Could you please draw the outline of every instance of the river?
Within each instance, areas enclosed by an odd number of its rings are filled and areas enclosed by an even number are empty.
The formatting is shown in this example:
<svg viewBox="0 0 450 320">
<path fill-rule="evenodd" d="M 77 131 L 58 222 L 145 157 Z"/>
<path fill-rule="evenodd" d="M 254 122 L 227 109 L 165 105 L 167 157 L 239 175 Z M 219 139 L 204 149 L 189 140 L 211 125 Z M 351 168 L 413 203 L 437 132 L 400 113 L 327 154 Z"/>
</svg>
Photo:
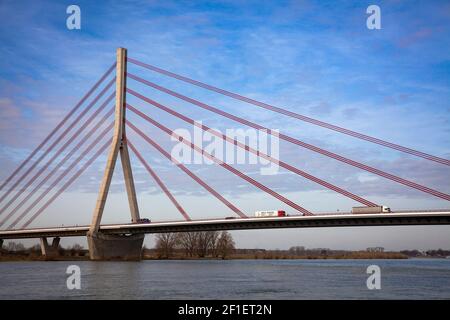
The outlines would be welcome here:
<svg viewBox="0 0 450 320">
<path fill-rule="evenodd" d="M 409 260 L 229 260 L 225 261 L 205 260 L 177 261 L 107 262 L 0 262 L 0 299 L 450 299 L 450 259 L 411 259 Z M 366 272 L 369 265 L 376 265 L 380 267 L 381 288 L 372 290 L 367 289 L 366 281 L 369 276 Z M 66 272 L 69 265 L 79 265 L 81 289 L 68 290 L 66 282 L 69 276 Z"/>
</svg>

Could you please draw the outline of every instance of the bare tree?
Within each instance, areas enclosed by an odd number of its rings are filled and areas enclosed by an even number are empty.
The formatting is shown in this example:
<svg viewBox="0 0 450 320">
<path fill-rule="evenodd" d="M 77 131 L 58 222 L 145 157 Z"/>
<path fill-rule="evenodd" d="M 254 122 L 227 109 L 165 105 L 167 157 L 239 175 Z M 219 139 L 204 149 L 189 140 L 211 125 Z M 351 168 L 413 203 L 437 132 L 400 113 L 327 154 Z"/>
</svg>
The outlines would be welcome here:
<svg viewBox="0 0 450 320">
<path fill-rule="evenodd" d="M 83 249 L 83 246 L 79 244 L 74 244 L 71 248 L 67 248 L 70 249 L 70 255 L 73 256 L 79 256 Z"/>
<path fill-rule="evenodd" d="M 185 255 L 189 257 L 193 257 L 195 253 L 195 251 L 197 247 L 197 243 L 198 233 L 196 232 L 183 232 L 178 235 L 178 245 L 185 251 Z"/>
<path fill-rule="evenodd" d="M 226 231 L 222 231 L 219 238 L 218 237 L 217 248 L 218 255 L 219 255 L 224 259 L 232 253 L 235 248 L 235 243 L 230 233 Z"/>
<path fill-rule="evenodd" d="M 197 237 L 197 255 L 202 258 L 207 256 L 210 252 L 214 251 L 216 243 L 216 241 L 218 237 L 218 232 L 216 231 L 205 231 L 203 232 L 198 232 Z"/>
<path fill-rule="evenodd" d="M 41 252 L 41 248 L 39 244 L 36 244 L 32 246 L 29 249 L 29 251 L 33 252 L 37 252 L 39 253 Z"/>
<path fill-rule="evenodd" d="M 13 241 L 10 242 L 9 241 L 6 247 L 6 250 L 10 252 L 23 251 L 26 249 L 22 243 L 18 243 Z"/>
<path fill-rule="evenodd" d="M 217 257 L 221 255 L 219 251 L 220 243 L 220 236 L 221 234 L 217 231 L 206 231 L 202 232 L 184 232 L 179 234 L 177 243 L 180 248 L 184 249 L 186 256 L 191 257 L 195 255 L 201 258 L 209 256 Z"/>
<path fill-rule="evenodd" d="M 76 243 L 76 244 L 73 245 L 71 249 L 73 250 L 80 251 L 84 249 L 82 245 Z"/>
<path fill-rule="evenodd" d="M 216 230 L 212 236 L 210 248 L 210 254 L 215 258 L 219 257 L 218 246 L 219 244 L 220 232 L 217 231 Z"/>
<path fill-rule="evenodd" d="M 166 258 L 164 259 L 170 258 L 173 254 L 173 252 L 177 243 L 178 239 L 177 235 L 174 233 L 159 233 L 156 237 L 156 247 L 157 253 L 159 258 Z"/>
</svg>

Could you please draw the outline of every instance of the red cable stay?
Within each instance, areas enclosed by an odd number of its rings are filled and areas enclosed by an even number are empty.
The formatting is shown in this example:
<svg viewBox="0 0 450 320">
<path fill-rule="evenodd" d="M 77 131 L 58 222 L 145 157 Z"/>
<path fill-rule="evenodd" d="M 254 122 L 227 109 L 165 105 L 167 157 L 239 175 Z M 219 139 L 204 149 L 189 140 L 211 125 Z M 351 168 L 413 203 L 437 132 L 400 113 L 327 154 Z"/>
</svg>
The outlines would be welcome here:
<svg viewBox="0 0 450 320">
<path fill-rule="evenodd" d="M 81 127 L 77 129 L 77 131 L 73 133 L 71 137 L 67 139 L 67 140 L 54 154 L 38 172 L 19 190 L 16 193 L 10 200 L 0 211 L 0 215 L 16 200 L 21 196 L 44 171 L 49 168 L 49 167 L 62 153 L 66 149 L 86 128 L 95 118 L 107 105 L 111 101 L 114 96 L 113 92 L 106 100 L 85 122 Z"/>
<path fill-rule="evenodd" d="M 19 183 L 23 181 L 32 170 L 48 155 L 51 151 L 70 131 L 84 116 L 96 103 L 112 85 L 115 80 L 115 78 L 109 82 L 106 86 L 97 96 L 78 116 L 51 145 L 46 149 L 43 153 L 21 177 L 16 181 L 0 199 L 0 203 L 17 187 Z M 0 210 L 2 213 L 6 207 L 7 208 L 11 204 L 10 202 Z"/>
<path fill-rule="evenodd" d="M 114 69 L 117 63 L 114 63 L 98 81 L 94 85 L 83 97 L 75 106 L 64 118 L 50 133 L 31 153 L 8 178 L 4 181 L 0 187 L 0 191 L 19 173 L 22 169 L 36 154 L 53 136 L 67 121 L 79 108 L 89 97 L 107 77 Z"/>
<path fill-rule="evenodd" d="M 224 204 L 230 209 L 238 215 L 243 218 L 248 217 L 244 213 L 221 195 L 201 179 L 191 171 L 185 166 L 179 162 L 174 158 L 158 144 L 153 140 L 146 135 L 136 127 L 127 120 L 126 119 L 126 124 L 147 142 L 160 152 L 164 156 L 171 161 L 179 168 L 183 171 L 190 177 L 199 184 L 220 201 Z"/>
<path fill-rule="evenodd" d="M 131 140 L 127 139 L 127 143 L 130 148 L 140 161 L 141 163 L 152 177 L 178 210 L 185 219 L 185 220 L 190 221 L 191 219 L 184 209 L 183 208 L 178 202 L 175 198 L 162 181 L 155 172 L 149 165 L 142 156 L 139 152 L 130 141 Z"/>
<path fill-rule="evenodd" d="M 107 141 L 98 152 L 91 157 L 75 175 L 70 178 L 58 191 L 52 198 L 47 201 L 47 203 L 36 212 L 22 227 L 22 229 L 26 228 L 29 224 L 33 222 L 47 207 L 63 192 L 86 170 L 108 147 L 111 141 Z"/>
<path fill-rule="evenodd" d="M 107 148 L 110 144 L 112 140 L 107 140 L 103 145 L 70 179 L 39 209 L 22 227 L 23 230 L 25 228 L 33 221 L 63 192 L 93 163 Z M 75 160 L 69 168 L 62 173 L 50 187 L 51 189 L 69 173 L 71 169 L 81 161 L 92 148 L 94 146 L 99 142 L 96 140 Z M 17 219 L 13 224 L 12 224 L 7 228 L 9 229 L 19 222 Z M 111 129 L 113 127 L 113 123 L 107 128 Z M 28 213 L 28 209 L 24 213 Z"/>
<path fill-rule="evenodd" d="M 309 174 L 284 162 L 252 148 L 247 145 L 220 133 L 204 125 L 200 124 L 192 119 L 160 104 L 153 100 L 143 96 L 129 89 L 130 93 L 155 106 L 181 119 L 186 122 L 196 126 L 203 130 L 213 134 L 218 137 L 243 149 L 280 166 L 307 179 L 319 184 L 327 188 L 337 192 L 358 202 L 368 206 L 376 206 L 376 204 L 358 196 L 348 191 L 343 189 L 323 180 Z M 127 108 L 136 113 L 142 117 L 146 115 L 127 103 Z"/>
<path fill-rule="evenodd" d="M 85 144 L 88 140 L 114 112 L 114 109 L 112 109 L 97 123 L 93 127 L 79 142 L 52 170 L 26 197 L 0 222 L 0 228 L 12 216 L 27 202 L 31 199 L 34 195 L 64 164 Z M 109 130 L 105 130 L 101 136 L 103 137 Z M 30 210 L 29 208 L 24 212 L 29 212 Z"/>
<path fill-rule="evenodd" d="M 208 153 L 188 140 L 178 135 L 174 132 L 151 118 L 143 114 L 135 113 L 140 116 L 143 115 L 145 120 L 165 132 L 169 135 L 176 138 L 181 142 L 187 145 L 192 149 L 206 157 L 222 167 L 248 182 L 254 186 L 278 199 L 294 209 L 307 215 L 313 215 L 312 213 L 304 208 L 274 191 L 245 174 L 238 170 L 223 162 L 219 159 Z M 133 126 L 134 131 L 140 130 Z M 132 126 L 129 122 L 126 123 Z M 133 111 L 132 109 L 129 110 Z"/>
<path fill-rule="evenodd" d="M 399 177 L 334 153 L 272 130 L 166 88 L 132 74 L 125 73 L 130 78 L 155 89 L 237 122 L 268 133 L 294 144 L 404 185 L 449 201 L 450 195 Z M 432 161 L 450 166 L 450 160 L 435 156 L 347 129 L 315 119 L 206 84 L 136 60 L 128 58 L 129 62 L 156 72 L 235 99 L 315 125 Z M 270 156 L 204 125 L 132 90 L 127 88 L 127 92 L 144 101 L 180 119 L 260 157 L 277 164 L 288 170 L 368 206 L 376 206 L 376 204 L 309 174 L 284 162 Z M 127 108 L 145 120 L 178 140 L 197 152 L 263 191 L 306 215 L 314 214 L 240 171 L 232 167 L 148 116 L 127 103 Z M 65 117 L 0 186 L 0 191 L 11 182 L 14 178 L 55 135 L 107 78 L 115 67 L 115 62 Z M 64 130 L 32 165 L 13 184 L 0 198 L 1 204 L 16 188 L 62 140 L 100 99 L 115 82 L 115 77 L 98 94 L 68 127 Z M 52 156 L 46 163 L 0 210 L 0 215 L 26 191 L 50 166 L 63 152 L 78 137 L 113 98 L 114 92 L 89 118 Z M 228 207 L 241 217 L 247 217 L 244 213 L 224 198 L 216 191 L 174 158 L 158 144 L 127 120 L 126 124 L 136 133 Z M 13 228 L 61 182 L 105 136 L 115 124 L 110 124 L 55 180 L 8 228 Z M 0 227 L 6 222 L 51 178 L 100 127 L 114 111 L 112 110 L 107 113 L 31 192 L 0 222 Z M 26 223 L 21 228 L 25 228 L 31 223 L 79 177 L 107 148 L 111 141 L 107 141 Z M 189 216 L 155 172 L 149 165 L 132 143 L 128 141 L 129 146 L 142 164 L 186 220 L 191 220 Z"/>
<path fill-rule="evenodd" d="M 444 193 L 396 176 L 370 166 L 358 162 L 304 142 L 281 133 L 274 133 L 268 128 L 236 116 L 209 105 L 188 97 L 139 77 L 127 72 L 127 76 L 139 82 L 147 85 L 155 89 L 195 105 L 201 108 L 223 116 L 232 120 L 254 128 L 258 130 L 263 130 L 269 134 L 275 135 L 281 139 L 286 141 L 308 149 L 339 161 L 383 177 L 396 182 L 446 200 L 450 202 L 450 195 Z M 126 90 L 131 93 L 130 88 Z"/>
<path fill-rule="evenodd" d="M 182 81 L 232 98 L 238 100 L 275 112 L 306 122 L 341 133 L 376 144 L 380 145 L 432 161 L 450 166 L 450 160 L 432 155 L 380 139 L 350 130 L 312 118 L 300 114 L 278 107 L 273 106 L 244 96 L 206 84 L 171 72 L 142 62 L 131 58 L 127 58 L 127 61 L 150 70 Z"/>
</svg>

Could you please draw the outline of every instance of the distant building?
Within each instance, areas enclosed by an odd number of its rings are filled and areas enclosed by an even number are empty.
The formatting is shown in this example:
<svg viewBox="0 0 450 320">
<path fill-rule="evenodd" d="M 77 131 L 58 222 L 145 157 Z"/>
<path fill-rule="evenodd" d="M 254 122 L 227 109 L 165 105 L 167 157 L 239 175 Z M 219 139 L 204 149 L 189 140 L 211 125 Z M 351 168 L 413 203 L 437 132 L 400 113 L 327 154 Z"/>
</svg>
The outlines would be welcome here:
<svg viewBox="0 0 450 320">
<path fill-rule="evenodd" d="M 289 249 L 289 252 L 292 254 L 303 254 L 305 253 L 305 249 L 304 246 L 294 246 Z"/>
<path fill-rule="evenodd" d="M 312 254 L 327 255 L 331 253 L 331 249 L 329 248 L 312 248 L 314 249 L 310 249 L 309 248 L 308 253 Z"/>
<path fill-rule="evenodd" d="M 370 247 L 365 250 L 368 252 L 384 252 L 384 248 L 382 247 Z"/>
</svg>

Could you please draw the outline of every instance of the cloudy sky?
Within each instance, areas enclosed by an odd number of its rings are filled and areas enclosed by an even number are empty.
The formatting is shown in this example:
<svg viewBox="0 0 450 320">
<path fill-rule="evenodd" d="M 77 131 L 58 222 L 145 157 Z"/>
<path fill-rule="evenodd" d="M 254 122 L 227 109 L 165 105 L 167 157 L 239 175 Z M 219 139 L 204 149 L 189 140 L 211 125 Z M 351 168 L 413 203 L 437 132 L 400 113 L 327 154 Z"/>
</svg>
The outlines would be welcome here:
<svg viewBox="0 0 450 320">
<path fill-rule="evenodd" d="M 340 1 L 216 1 L 212 2 L 172 1 L 3 1 L 0 5 L 0 178 L 4 180 L 48 134 L 114 61 L 116 47 L 126 47 L 130 57 L 262 101 L 318 119 L 444 158 L 450 158 L 450 18 L 450 4 L 446 1 Z M 130 72 L 233 114 L 309 143 L 446 193 L 450 193 L 450 170 L 446 166 L 420 159 L 346 136 L 190 86 L 129 64 Z M 292 245 L 304 245 L 308 247 L 356 248 L 379 245 L 392 249 L 446 247 L 450 245 L 450 229 L 446 227 L 390 227 L 385 228 L 249 231 L 233 233 L 239 247 L 287 248 Z M 448 202 L 370 174 L 286 142 L 280 142 L 279 159 L 374 202 L 388 205 L 395 210 L 438 208 L 449 208 Z M 131 139 L 192 218 L 232 216 L 231 211 L 134 134 L 129 132 Z M 260 175 L 261 164 L 233 166 L 312 212 L 347 211 L 358 203 L 282 169 L 276 175 Z M 104 155 L 34 222 L 32 226 L 89 224 L 105 162 Z M 256 210 L 282 208 L 293 215 L 296 211 L 216 165 L 194 164 L 187 166 L 249 216 Z M 154 220 L 178 220 L 181 216 L 136 159 L 132 157 L 141 214 Z M 129 87 L 206 125 L 221 130 L 247 128 L 242 125 L 129 80 Z M 103 222 L 122 222 L 130 220 L 121 175 L 119 171 L 115 176 Z M 128 102 L 171 129 L 192 129 L 189 125 L 129 95 Z M 129 119 L 170 152 L 175 144 L 168 136 L 130 113 Z M 68 30 L 66 7 L 76 3 L 81 9 L 81 30 Z M 366 7 L 376 3 L 381 9 L 381 30 L 368 30 Z M 14 209 L 15 203 L 1 213 L 0 220 Z M 15 195 L 13 191 L 1 205 Z"/>
</svg>

